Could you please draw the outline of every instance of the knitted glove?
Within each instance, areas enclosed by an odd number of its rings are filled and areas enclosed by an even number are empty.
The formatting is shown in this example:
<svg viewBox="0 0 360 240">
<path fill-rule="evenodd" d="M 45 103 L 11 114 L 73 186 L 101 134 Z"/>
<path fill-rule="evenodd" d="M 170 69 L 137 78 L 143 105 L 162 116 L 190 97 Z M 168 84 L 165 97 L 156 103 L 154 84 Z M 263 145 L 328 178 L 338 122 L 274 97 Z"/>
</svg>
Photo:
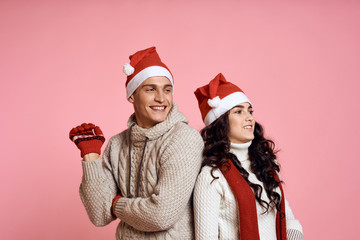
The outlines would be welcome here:
<svg viewBox="0 0 360 240">
<path fill-rule="evenodd" d="M 105 140 L 104 136 L 100 128 L 91 123 L 84 123 L 74 128 L 70 131 L 69 136 L 70 140 L 74 142 L 81 151 L 81 157 L 89 153 L 96 153 L 100 154 L 101 152 L 101 148 Z"/>
</svg>

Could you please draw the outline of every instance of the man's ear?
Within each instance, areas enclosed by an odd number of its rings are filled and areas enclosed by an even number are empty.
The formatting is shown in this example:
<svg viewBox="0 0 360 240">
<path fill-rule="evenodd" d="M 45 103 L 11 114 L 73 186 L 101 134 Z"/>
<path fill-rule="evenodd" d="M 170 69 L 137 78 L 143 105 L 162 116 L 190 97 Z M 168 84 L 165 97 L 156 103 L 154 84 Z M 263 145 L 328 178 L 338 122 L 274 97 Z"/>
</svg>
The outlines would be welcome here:
<svg viewBox="0 0 360 240">
<path fill-rule="evenodd" d="M 134 103 L 134 95 L 132 94 L 128 99 L 128 100 L 130 103 Z"/>
</svg>

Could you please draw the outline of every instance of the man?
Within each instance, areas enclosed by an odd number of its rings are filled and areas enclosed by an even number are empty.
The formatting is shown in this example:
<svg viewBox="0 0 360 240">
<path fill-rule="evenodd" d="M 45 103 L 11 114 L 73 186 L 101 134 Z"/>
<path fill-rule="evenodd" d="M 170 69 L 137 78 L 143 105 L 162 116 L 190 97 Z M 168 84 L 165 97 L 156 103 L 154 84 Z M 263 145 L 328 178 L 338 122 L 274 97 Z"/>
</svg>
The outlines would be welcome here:
<svg viewBox="0 0 360 240">
<path fill-rule="evenodd" d="M 193 188 L 201 165 L 203 141 L 199 133 L 187 125 L 187 118 L 177 110 L 177 106 L 173 101 L 173 78 L 168 68 L 160 59 L 154 46 L 136 53 L 130 57 L 130 64 L 124 64 L 124 72 L 128 75 L 126 83 L 128 101 L 134 105 L 134 114 L 130 116 L 127 129 L 111 138 L 103 155 L 103 163 L 99 156 L 104 137 L 99 127 L 92 124 L 84 124 L 70 130 L 70 137 L 77 145 L 81 151 L 83 170 L 83 176 L 80 188 L 80 195 L 91 221 L 98 226 L 106 225 L 117 218 L 121 219 L 116 232 L 116 239 L 194 239 L 193 216 L 191 198 Z"/>
</svg>

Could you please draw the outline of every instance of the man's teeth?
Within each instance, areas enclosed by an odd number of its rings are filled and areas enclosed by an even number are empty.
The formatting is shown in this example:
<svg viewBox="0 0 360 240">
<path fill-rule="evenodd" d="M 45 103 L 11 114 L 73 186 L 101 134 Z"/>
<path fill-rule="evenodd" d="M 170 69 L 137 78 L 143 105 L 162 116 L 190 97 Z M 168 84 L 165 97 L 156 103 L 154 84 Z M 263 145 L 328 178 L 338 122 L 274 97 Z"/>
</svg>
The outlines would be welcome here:
<svg viewBox="0 0 360 240">
<path fill-rule="evenodd" d="M 152 107 L 152 109 L 157 110 L 164 110 L 165 109 L 164 105 L 163 107 Z"/>
<path fill-rule="evenodd" d="M 243 128 L 247 129 L 251 129 L 252 127 L 250 126 L 246 126 Z"/>
</svg>

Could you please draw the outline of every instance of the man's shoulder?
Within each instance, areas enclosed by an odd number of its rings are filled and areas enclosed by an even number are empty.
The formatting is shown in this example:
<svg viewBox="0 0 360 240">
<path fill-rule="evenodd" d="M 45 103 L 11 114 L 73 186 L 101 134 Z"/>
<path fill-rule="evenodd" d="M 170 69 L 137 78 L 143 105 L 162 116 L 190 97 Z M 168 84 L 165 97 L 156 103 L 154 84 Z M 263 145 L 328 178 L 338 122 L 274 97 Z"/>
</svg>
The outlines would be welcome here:
<svg viewBox="0 0 360 240">
<path fill-rule="evenodd" d="M 187 123 L 183 122 L 177 122 L 174 126 L 172 131 L 169 133 L 173 136 L 177 136 L 175 137 L 181 138 L 197 140 L 202 142 L 203 141 L 201 136 L 199 132 L 195 129 L 188 125 Z"/>
<path fill-rule="evenodd" d="M 116 143 L 123 141 L 126 137 L 128 130 L 129 129 L 126 129 L 121 132 L 112 136 L 109 140 L 109 143 L 113 143 L 118 142 Z"/>
<path fill-rule="evenodd" d="M 174 126 L 168 133 L 163 141 L 166 152 L 181 152 L 181 154 L 190 154 L 194 155 L 200 154 L 198 159 L 201 159 L 201 154 L 204 144 L 203 140 L 199 132 L 185 123 L 181 122 L 177 122 Z"/>
</svg>

